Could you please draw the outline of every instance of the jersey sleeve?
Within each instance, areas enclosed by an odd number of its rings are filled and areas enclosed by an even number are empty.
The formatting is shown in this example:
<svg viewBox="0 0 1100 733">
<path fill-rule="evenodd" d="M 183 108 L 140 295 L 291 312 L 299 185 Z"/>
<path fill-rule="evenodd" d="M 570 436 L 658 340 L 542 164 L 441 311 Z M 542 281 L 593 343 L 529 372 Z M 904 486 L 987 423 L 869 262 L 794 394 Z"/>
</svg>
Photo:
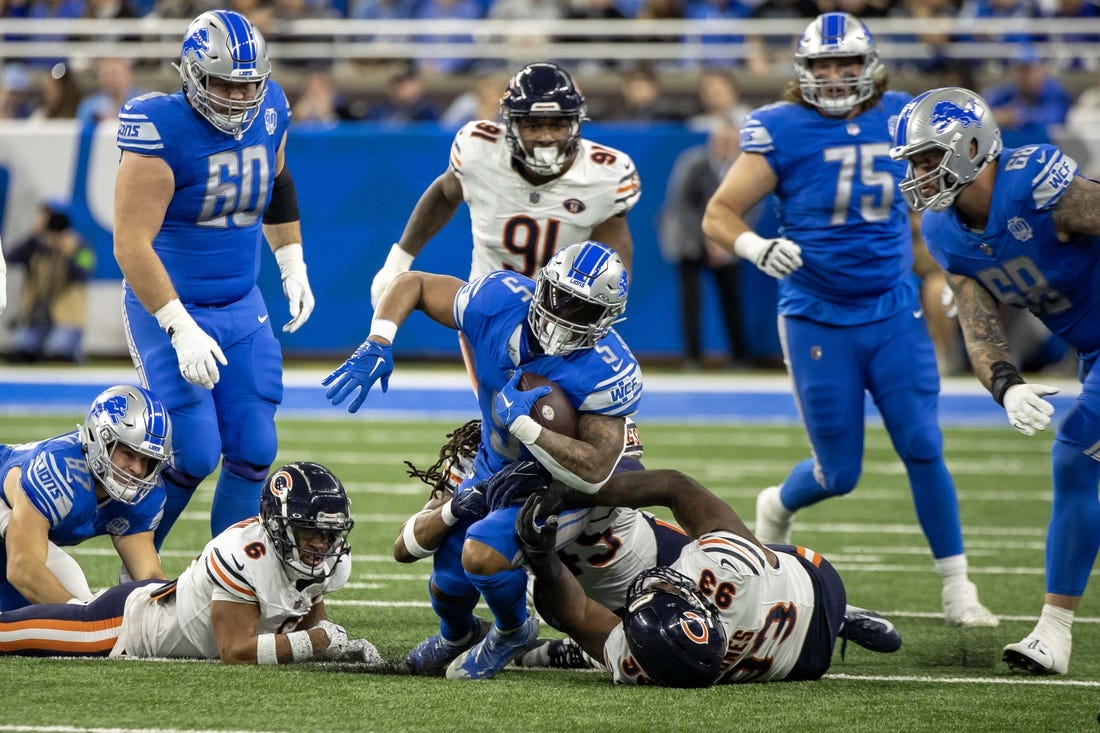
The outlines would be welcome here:
<svg viewBox="0 0 1100 733">
<path fill-rule="evenodd" d="M 517 273 L 504 271 L 494 271 L 463 286 L 456 295 L 453 314 L 458 330 L 476 343 L 476 336 L 487 329 L 493 327 L 496 316 L 515 304 L 515 292 L 526 292 L 525 303 L 533 297 L 534 288 L 531 280 Z"/>
<path fill-rule="evenodd" d="M 788 105 L 778 103 L 759 108 L 750 113 L 742 123 L 740 130 L 740 148 L 742 152 L 762 154 L 776 172 L 780 169 L 777 157 L 779 148 L 776 143 L 779 128 L 776 124 L 783 111 Z"/>
<path fill-rule="evenodd" d="M 497 123 L 486 120 L 477 120 L 466 123 L 457 133 L 452 143 L 448 165 L 460 182 L 465 187 L 468 172 L 476 178 L 482 178 L 493 175 L 491 162 L 500 154 L 500 146 L 505 144 L 505 136 L 503 128 Z M 484 168 L 490 165 L 490 170 L 483 170 L 479 173 L 478 168 Z"/>
<path fill-rule="evenodd" d="M 642 189 L 639 174 L 633 161 L 626 153 L 618 152 L 619 157 L 617 163 L 618 180 L 616 185 L 613 209 L 615 215 L 622 215 L 630 211 L 640 199 Z"/>
<path fill-rule="evenodd" d="M 220 600 L 241 603 L 257 603 L 255 584 L 249 571 L 251 563 L 245 562 L 244 548 L 236 547 L 234 543 L 225 541 L 227 536 L 223 534 L 209 545 L 201 560 L 204 564 L 204 569 L 213 584 L 212 600 Z"/>
<path fill-rule="evenodd" d="M 1068 188 L 1075 175 L 1079 175 L 1077 162 L 1054 146 L 1045 144 L 1028 146 L 1008 151 L 1009 157 L 1004 167 L 1008 185 L 1009 198 L 1020 206 L 1042 211 L 1052 208 Z"/>
<path fill-rule="evenodd" d="M 117 139 L 118 147 L 123 151 L 128 151 L 147 156 L 165 157 L 166 152 L 165 140 L 170 139 L 172 128 L 164 113 L 166 95 L 154 92 L 130 100 L 120 109 Z"/>
<path fill-rule="evenodd" d="M 592 357 L 594 362 L 598 361 L 603 370 L 593 366 L 591 373 L 602 375 L 596 383 L 591 386 L 577 408 L 581 412 L 588 412 L 611 416 L 624 417 L 631 415 L 637 411 L 643 392 L 643 380 L 640 366 L 616 331 L 611 331 L 593 351 Z M 606 359 L 612 359 L 611 368 L 607 368 Z"/>
<path fill-rule="evenodd" d="M 29 502 L 46 518 L 52 528 L 61 523 L 73 510 L 74 502 L 74 482 L 79 481 L 90 482 L 90 477 L 86 474 L 75 475 L 66 463 L 63 456 L 43 447 L 36 452 L 23 470 L 20 485 Z"/>
</svg>

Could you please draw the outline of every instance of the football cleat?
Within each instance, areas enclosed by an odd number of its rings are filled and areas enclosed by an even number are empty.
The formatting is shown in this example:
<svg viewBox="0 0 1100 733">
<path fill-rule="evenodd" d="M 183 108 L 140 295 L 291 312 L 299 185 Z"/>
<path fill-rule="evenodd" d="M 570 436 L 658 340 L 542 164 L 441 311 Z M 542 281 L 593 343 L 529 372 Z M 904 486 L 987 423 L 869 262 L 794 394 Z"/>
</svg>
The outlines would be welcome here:
<svg viewBox="0 0 1100 733">
<path fill-rule="evenodd" d="M 405 661 L 409 671 L 414 674 L 439 676 L 443 674 L 447 666 L 464 652 L 483 640 L 491 627 L 491 623 L 476 616 L 476 626 L 462 641 L 452 642 L 444 639 L 441 634 L 437 634 L 421 642 L 408 654 Z"/>
<path fill-rule="evenodd" d="M 942 599 L 945 623 L 952 626 L 958 626 L 966 628 L 993 628 L 999 626 L 999 618 L 990 611 L 979 602 L 976 587 L 972 581 L 967 580 L 960 583 L 954 583 L 944 586 L 942 593 Z"/>
<path fill-rule="evenodd" d="M 756 502 L 756 513 L 754 534 L 762 544 L 790 544 L 790 532 L 794 513 L 786 509 L 780 501 L 780 486 L 773 486 L 764 489 L 758 494 Z"/>
<path fill-rule="evenodd" d="M 1037 675 L 1067 674 L 1070 654 L 1070 648 L 1068 642 L 1064 649 L 1051 638 L 1044 640 L 1033 633 L 1018 642 L 1006 645 L 1003 652 L 1003 660 L 1013 669 L 1018 669 Z"/>
<path fill-rule="evenodd" d="M 902 642 L 901 636 L 892 623 L 878 613 L 847 604 L 845 611 L 844 622 L 838 635 L 843 639 L 875 652 L 884 653 L 896 652 L 901 646 Z"/>
<path fill-rule="evenodd" d="M 534 644 L 522 652 L 515 659 L 516 666 L 526 668 L 581 669 L 592 669 L 597 667 L 577 643 L 571 639 L 538 639 Z"/>
<path fill-rule="evenodd" d="M 504 634 L 494 625 L 483 640 L 457 657 L 447 668 L 446 677 L 450 679 L 487 679 L 493 677 L 510 662 L 537 639 L 540 626 L 537 618 L 529 617 L 523 625 L 510 633 Z"/>
</svg>

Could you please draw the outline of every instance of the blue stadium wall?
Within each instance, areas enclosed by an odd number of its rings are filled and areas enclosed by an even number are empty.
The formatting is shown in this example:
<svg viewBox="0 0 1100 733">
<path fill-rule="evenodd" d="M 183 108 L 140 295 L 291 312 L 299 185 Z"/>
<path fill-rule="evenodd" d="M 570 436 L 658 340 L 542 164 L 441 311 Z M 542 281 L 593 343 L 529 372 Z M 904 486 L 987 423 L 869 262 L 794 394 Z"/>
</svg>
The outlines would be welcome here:
<svg viewBox="0 0 1100 733">
<path fill-rule="evenodd" d="M 453 133 L 431 124 L 397 127 L 349 123 L 332 127 L 291 126 L 287 160 L 297 183 L 310 278 L 318 305 L 308 325 L 293 335 L 278 333 L 288 356 L 332 355 L 349 351 L 365 337 L 371 315 L 369 285 L 421 193 L 445 168 Z M 669 173 L 679 152 L 703 141 L 703 136 L 673 124 L 647 126 L 586 123 L 585 136 L 631 154 L 641 175 L 643 195 L 629 217 L 636 252 L 628 319 L 618 329 L 641 358 L 670 358 L 682 353 L 676 271 L 660 257 L 656 231 Z M 71 198 L 74 223 L 95 246 L 98 256 L 96 278 L 106 282 L 122 278 L 112 256 L 109 194 L 117 158 L 112 129 L 74 128 L 64 133 L 74 138 L 72 155 L 53 166 L 72 170 L 20 170 L 43 158 L 25 152 L 26 146 L 38 144 L 39 135 L 26 135 L 18 152 L 0 150 L 0 182 L 6 183 L 0 225 L 9 249 L 25 231 L 28 203 L 54 196 Z M 741 266 L 742 292 L 741 313 L 753 356 L 766 357 L 779 353 L 775 327 L 775 284 L 752 266 Z M 452 222 L 441 231 L 414 263 L 418 269 L 466 277 L 470 259 L 469 216 L 463 205 Z M 399 334 L 395 348 L 399 356 L 432 358 L 459 354 L 453 334 L 415 313 Z M 707 282 L 704 294 L 705 348 L 715 355 L 725 352 L 719 310 L 711 283 Z M 286 307 L 273 258 L 264 256 L 260 282 L 275 321 L 281 324 Z M 111 318 L 111 312 L 95 312 L 93 318 Z"/>
</svg>

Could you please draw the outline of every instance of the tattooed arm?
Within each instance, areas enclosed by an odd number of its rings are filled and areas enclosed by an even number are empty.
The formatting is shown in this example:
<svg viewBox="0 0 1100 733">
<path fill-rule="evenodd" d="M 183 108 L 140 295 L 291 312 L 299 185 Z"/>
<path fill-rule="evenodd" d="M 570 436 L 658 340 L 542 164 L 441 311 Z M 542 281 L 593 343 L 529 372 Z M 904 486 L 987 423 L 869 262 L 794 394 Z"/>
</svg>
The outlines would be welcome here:
<svg viewBox="0 0 1100 733">
<path fill-rule="evenodd" d="M 958 320 L 963 332 L 967 352 L 976 376 L 987 389 L 992 389 L 992 368 L 994 363 L 1011 361 L 999 305 L 986 288 L 976 281 L 968 277 L 946 272 L 947 282 L 955 296 L 958 312 Z"/>
<path fill-rule="evenodd" d="M 542 430 L 537 440 L 527 446 L 537 460 L 556 478 L 569 487 L 591 494 L 599 489 L 611 475 L 625 447 L 626 435 L 626 422 L 624 417 L 614 417 L 590 413 L 580 413 L 578 424 L 578 439 L 573 439 L 549 430 Z"/>
<path fill-rule="evenodd" d="M 1060 238 L 1067 239 L 1076 234 L 1080 234 L 1100 236 L 1100 183 L 1077 175 L 1055 205 L 1053 211 L 1053 221 Z"/>
</svg>

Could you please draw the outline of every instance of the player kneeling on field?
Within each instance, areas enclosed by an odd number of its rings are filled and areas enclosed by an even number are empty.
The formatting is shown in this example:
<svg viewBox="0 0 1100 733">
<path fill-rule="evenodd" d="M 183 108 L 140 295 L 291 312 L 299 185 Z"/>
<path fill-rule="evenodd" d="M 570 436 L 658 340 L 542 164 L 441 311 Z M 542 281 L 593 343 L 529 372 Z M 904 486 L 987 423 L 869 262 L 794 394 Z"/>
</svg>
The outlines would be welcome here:
<svg viewBox="0 0 1100 733">
<path fill-rule="evenodd" d="M 347 536 L 354 524 L 346 491 L 335 474 L 317 463 L 295 462 L 276 469 L 263 486 L 259 516 L 231 526 L 207 544 L 200 556 L 174 581 L 150 580 L 122 584 L 108 589 L 86 604 L 44 604 L 0 614 L 0 653 L 39 656 L 111 656 L 219 659 L 228 664 L 278 664 L 316 659 L 383 663 L 375 647 L 366 639 L 350 639 L 344 629 L 328 620 L 323 595 L 343 586 L 351 574 Z"/>
<path fill-rule="evenodd" d="M 516 520 L 516 531 L 536 581 L 536 603 L 592 657 L 603 659 L 617 684 L 653 684 L 671 687 L 703 687 L 719 683 L 818 679 L 828 670 L 837 637 L 880 653 L 897 651 L 902 639 L 892 624 L 878 614 L 847 605 L 844 585 L 834 568 L 818 554 L 803 547 L 761 544 L 732 509 L 696 480 L 674 470 L 652 470 L 615 475 L 594 494 L 581 494 L 555 482 L 528 497 Z M 586 596 L 575 577 L 564 569 L 555 549 L 558 512 L 564 508 L 589 505 L 637 507 L 659 505 L 670 507 L 680 525 L 693 539 L 671 565 L 640 572 L 631 583 L 622 617 Z"/>
</svg>

